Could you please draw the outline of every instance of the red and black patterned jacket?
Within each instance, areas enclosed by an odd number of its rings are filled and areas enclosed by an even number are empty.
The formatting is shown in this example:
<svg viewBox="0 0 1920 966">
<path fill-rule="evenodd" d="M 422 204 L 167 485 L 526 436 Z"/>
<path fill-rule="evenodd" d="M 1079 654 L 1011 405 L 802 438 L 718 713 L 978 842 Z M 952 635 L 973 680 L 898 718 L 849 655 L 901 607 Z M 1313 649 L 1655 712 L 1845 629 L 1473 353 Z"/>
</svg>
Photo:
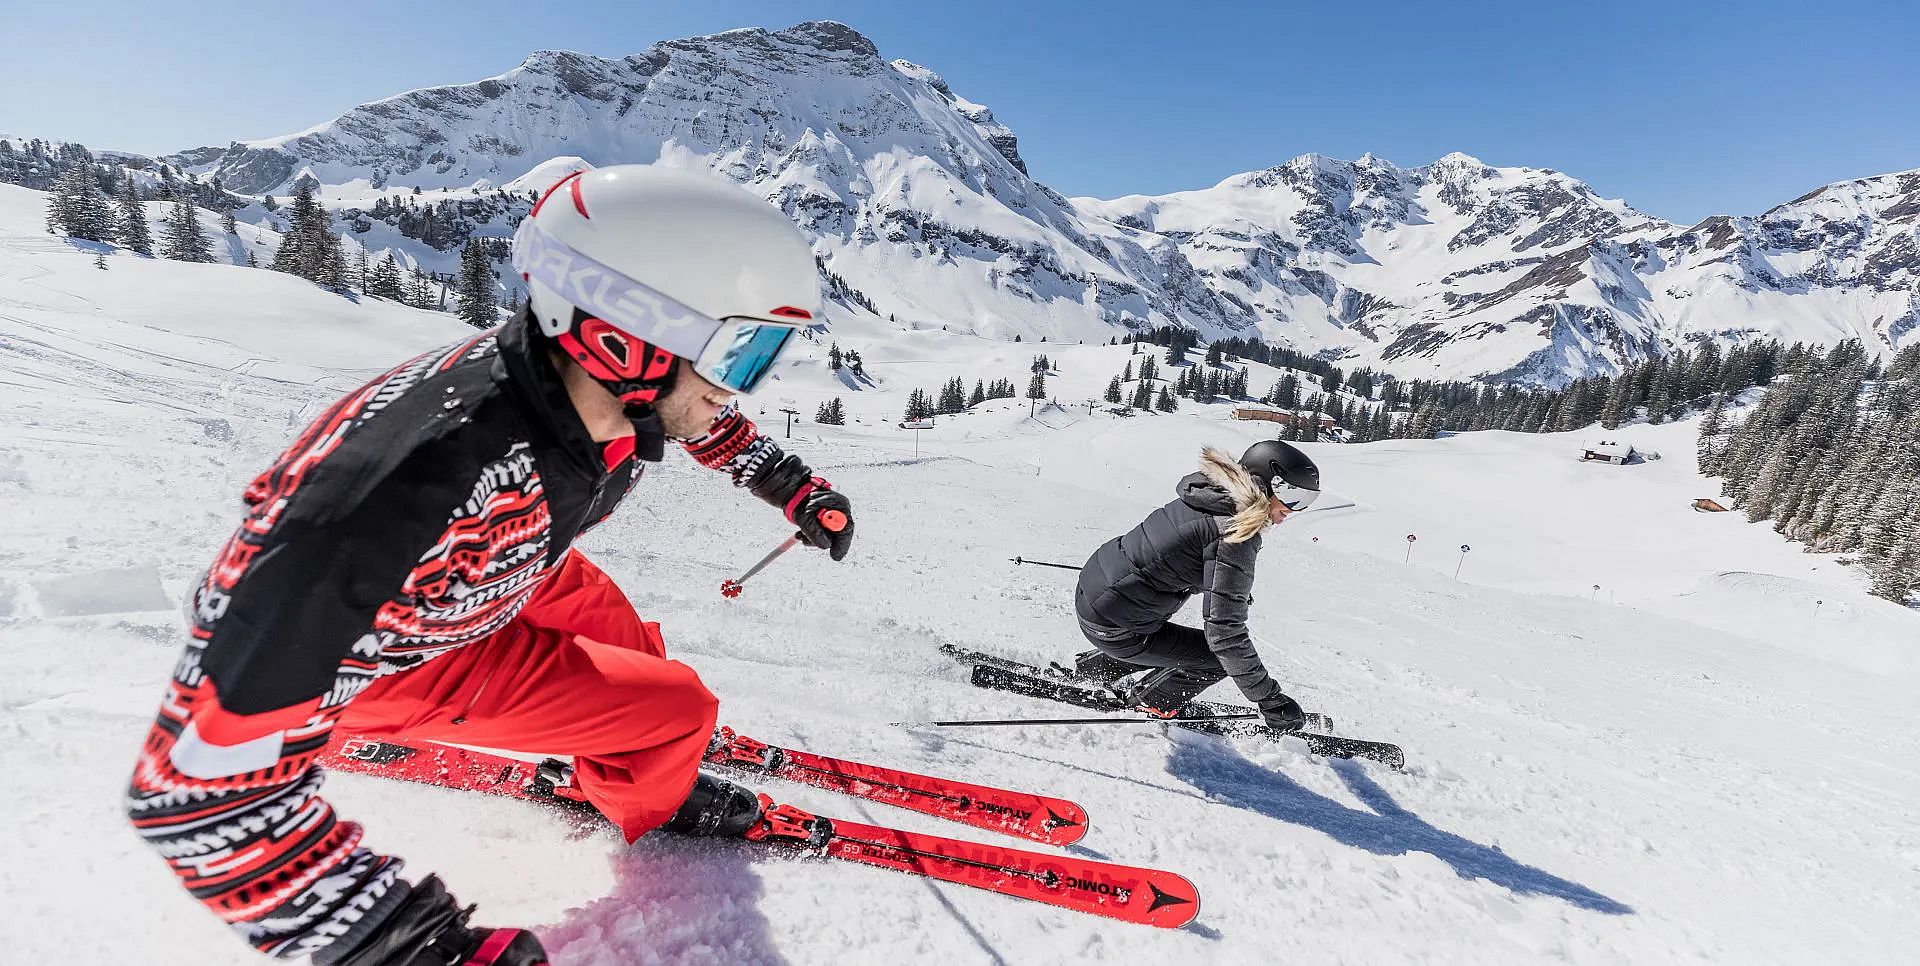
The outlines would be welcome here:
<svg viewBox="0 0 1920 966">
<path fill-rule="evenodd" d="M 376 678 L 407 670 L 496 631 L 510 621 L 578 536 L 610 514 L 641 474 L 641 458 L 660 458 L 657 434 L 613 465 L 588 434 L 525 314 L 504 326 L 410 361 L 340 400 L 307 428 L 245 494 L 248 513 L 194 593 L 191 635 L 138 761 L 127 804 L 134 827 L 170 863 L 185 888 L 264 952 L 287 957 L 310 954 L 384 916 L 401 863 L 362 847 L 360 826 L 340 819 L 318 794 L 322 774 L 313 764 L 345 706 Z M 703 438 L 684 444 L 695 458 L 749 486 L 756 471 L 781 459 L 776 445 L 730 407 Z"/>
</svg>

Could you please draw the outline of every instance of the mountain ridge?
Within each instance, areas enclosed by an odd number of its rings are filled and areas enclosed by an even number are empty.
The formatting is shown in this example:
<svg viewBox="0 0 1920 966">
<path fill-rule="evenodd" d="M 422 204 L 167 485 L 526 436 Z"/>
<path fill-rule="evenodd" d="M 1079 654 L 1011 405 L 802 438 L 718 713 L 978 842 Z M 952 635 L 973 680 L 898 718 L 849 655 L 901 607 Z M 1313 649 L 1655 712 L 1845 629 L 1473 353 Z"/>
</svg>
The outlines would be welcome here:
<svg viewBox="0 0 1920 966">
<path fill-rule="evenodd" d="M 1208 336 L 1261 336 L 1353 367 L 1368 365 L 1410 376 L 1473 377 L 1556 385 L 1707 339 L 1728 342 L 1760 333 L 1798 342 L 1862 338 L 1874 352 L 1898 346 L 1920 323 L 1920 247 L 1914 244 L 1920 170 L 1835 182 L 1753 216 L 1716 215 L 1684 228 L 1638 211 L 1553 168 L 1493 167 L 1461 151 L 1409 168 L 1367 154 L 1352 162 L 1311 153 L 1188 191 L 1107 199 L 1067 198 L 1030 175 L 1015 134 L 985 106 L 964 99 L 934 69 L 883 54 L 871 40 L 843 23 L 815 20 L 777 31 L 756 27 L 661 42 L 621 59 L 542 49 L 495 78 L 398 93 L 296 134 L 179 152 L 165 159 L 249 193 L 280 192 L 307 175 L 328 195 L 526 183 L 527 172 L 557 157 L 709 168 L 780 206 L 813 236 L 824 268 L 858 294 L 855 303 L 907 326 L 941 326 L 998 338 L 1100 339 L 1163 324 L 1193 328 Z"/>
</svg>

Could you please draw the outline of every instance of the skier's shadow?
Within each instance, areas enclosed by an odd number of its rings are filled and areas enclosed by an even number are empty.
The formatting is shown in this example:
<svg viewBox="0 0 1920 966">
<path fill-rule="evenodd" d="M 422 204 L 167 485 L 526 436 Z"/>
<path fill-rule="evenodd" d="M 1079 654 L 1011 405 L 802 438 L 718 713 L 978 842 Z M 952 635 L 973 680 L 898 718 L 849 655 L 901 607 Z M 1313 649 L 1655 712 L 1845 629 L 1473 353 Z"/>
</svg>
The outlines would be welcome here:
<svg viewBox="0 0 1920 966">
<path fill-rule="evenodd" d="M 1632 907 L 1579 884 L 1517 861 L 1496 847 L 1478 843 L 1435 827 L 1401 806 L 1355 761 L 1333 761 L 1333 769 L 1367 809 L 1354 808 L 1309 790 L 1279 772 L 1262 767 L 1216 742 L 1177 741 L 1168 762 L 1168 774 L 1188 783 L 1209 798 L 1290 823 L 1315 829 L 1344 844 L 1389 857 L 1417 851 L 1430 854 L 1449 864 L 1461 877 L 1487 881 L 1523 895 L 1544 895 L 1560 899 L 1580 908 L 1612 915 L 1632 914 Z"/>
<path fill-rule="evenodd" d="M 766 891 L 754 865 L 762 850 L 737 842 L 694 841 L 661 835 L 644 837 L 631 847 L 616 849 L 611 858 L 616 881 L 612 890 L 602 898 L 570 910 L 562 922 L 539 932 L 555 961 L 580 966 L 627 966 L 638 963 L 666 964 L 723 963 L 750 966 L 786 966 L 788 961 L 777 949 L 769 919 L 757 908 Z"/>
</svg>

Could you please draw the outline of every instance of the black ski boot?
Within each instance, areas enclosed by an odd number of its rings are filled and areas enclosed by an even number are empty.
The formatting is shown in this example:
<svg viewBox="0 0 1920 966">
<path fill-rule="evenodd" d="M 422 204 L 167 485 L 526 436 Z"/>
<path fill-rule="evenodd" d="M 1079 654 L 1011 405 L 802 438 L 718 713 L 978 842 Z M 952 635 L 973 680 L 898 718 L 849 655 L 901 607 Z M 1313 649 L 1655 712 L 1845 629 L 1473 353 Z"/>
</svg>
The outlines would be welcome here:
<svg viewBox="0 0 1920 966">
<path fill-rule="evenodd" d="M 1123 699 L 1128 705 L 1159 717 L 1181 716 L 1192 699 L 1224 676 L 1178 668 L 1161 668 L 1139 678 L 1124 694 Z"/>
<path fill-rule="evenodd" d="M 701 772 L 686 800 L 671 819 L 661 826 L 661 830 L 676 834 L 697 837 L 743 837 L 759 823 L 762 813 L 762 802 L 754 792 L 725 779 Z"/>
<path fill-rule="evenodd" d="M 1080 679 L 1109 683 L 1127 675 L 1143 670 L 1142 666 L 1130 664 L 1114 658 L 1097 649 L 1080 652 L 1076 655 L 1072 674 Z"/>
</svg>

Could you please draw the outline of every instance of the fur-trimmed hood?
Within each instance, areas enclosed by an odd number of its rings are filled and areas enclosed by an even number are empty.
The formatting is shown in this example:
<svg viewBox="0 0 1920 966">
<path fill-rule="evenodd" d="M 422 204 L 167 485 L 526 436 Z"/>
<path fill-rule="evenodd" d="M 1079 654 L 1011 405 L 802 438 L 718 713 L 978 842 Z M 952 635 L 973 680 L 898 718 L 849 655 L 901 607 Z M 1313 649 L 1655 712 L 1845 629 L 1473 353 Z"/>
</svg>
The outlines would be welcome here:
<svg viewBox="0 0 1920 966">
<path fill-rule="evenodd" d="M 1213 447 L 1204 447 L 1200 453 L 1200 471 L 1184 477 L 1176 487 L 1176 496 L 1189 506 L 1204 513 L 1225 518 L 1221 524 L 1222 538 L 1229 543 L 1242 542 L 1258 534 L 1269 524 L 1270 499 L 1250 474 L 1236 459 Z"/>
</svg>

